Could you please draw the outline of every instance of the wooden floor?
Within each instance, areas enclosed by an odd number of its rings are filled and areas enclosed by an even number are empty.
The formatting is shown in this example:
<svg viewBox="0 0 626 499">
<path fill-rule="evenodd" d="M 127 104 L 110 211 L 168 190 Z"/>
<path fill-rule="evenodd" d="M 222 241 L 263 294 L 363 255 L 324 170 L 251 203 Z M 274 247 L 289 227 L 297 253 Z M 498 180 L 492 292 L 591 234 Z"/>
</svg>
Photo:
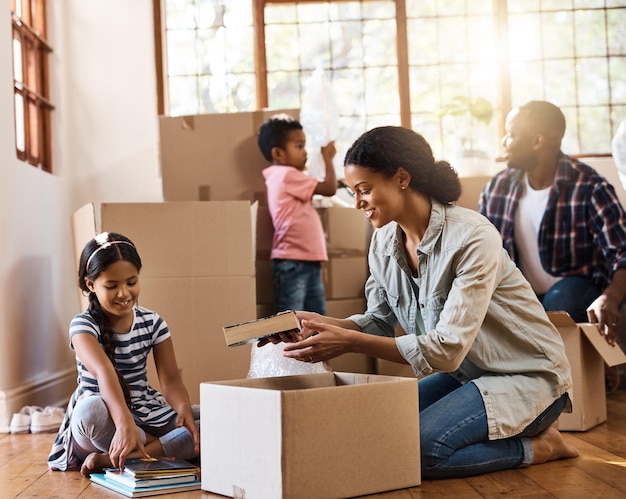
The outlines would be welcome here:
<svg viewBox="0 0 626 499">
<path fill-rule="evenodd" d="M 460 498 L 464 499 L 506 497 L 586 499 L 597 498 L 626 498 L 626 389 L 620 389 L 608 396 L 608 421 L 586 432 L 576 433 L 564 433 L 566 439 L 580 450 L 579 458 L 552 462 L 523 469 L 500 472 L 473 478 L 432 481 L 425 481 L 418 487 L 384 493 L 366 497 L 383 499 L 446 498 Z M 54 436 L 50 434 L 26 434 L 22 435 L 0 434 L 0 498 L 30 498 L 34 497 L 51 498 L 118 498 L 122 496 L 93 484 L 77 472 L 49 472 L 45 461 Z M 202 491 L 194 491 L 169 495 L 178 498 L 217 498 L 221 496 Z"/>
</svg>

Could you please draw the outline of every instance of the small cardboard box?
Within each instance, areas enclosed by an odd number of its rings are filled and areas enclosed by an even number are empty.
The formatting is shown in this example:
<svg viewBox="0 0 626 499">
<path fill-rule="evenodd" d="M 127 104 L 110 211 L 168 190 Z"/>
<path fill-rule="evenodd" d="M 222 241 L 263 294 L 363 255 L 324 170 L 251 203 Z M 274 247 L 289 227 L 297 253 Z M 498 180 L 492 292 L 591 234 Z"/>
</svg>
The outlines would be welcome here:
<svg viewBox="0 0 626 499">
<path fill-rule="evenodd" d="M 571 396 L 573 408 L 573 413 L 563 413 L 559 418 L 559 429 L 566 431 L 585 431 L 607 420 L 606 394 L 605 383 L 605 363 L 609 366 L 613 366 L 626 363 L 626 356 L 618 346 L 610 346 L 599 333 L 596 325 L 588 323 L 577 323 L 565 312 L 548 312 L 550 319 L 559 331 L 563 339 L 567 357 L 570 363 L 573 385 Z"/>
<path fill-rule="evenodd" d="M 178 366 L 193 403 L 199 403 L 199 384 L 205 381 L 245 377 L 249 369 L 250 347 L 227 348 L 221 328 L 225 325 L 256 318 L 256 305 L 254 254 L 256 205 L 245 201 L 211 202 L 127 203 L 103 203 L 97 211 L 92 203 L 78 209 L 72 218 L 75 251 L 77 262 L 85 243 L 101 230 L 118 232 L 130 238 L 136 246 L 142 260 L 140 304 L 159 313 L 166 321 L 171 332 Z M 148 375 L 150 383 L 159 390 L 159 385 L 153 360 L 151 355 L 148 361 Z M 79 294 L 82 311 L 87 307 L 86 297 Z"/>
<path fill-rule="evenodd" d="M 415 379 L 348 373 L 325 373 L 307 375 L 227 381 L 201 384 L 201 445 L 202 489 L 226 496 L 264 499 L 283 498 L 305 499 L 344 498 L 415 486 L 421 483 L 419 433 L 418 387 Z"/>
</svg>

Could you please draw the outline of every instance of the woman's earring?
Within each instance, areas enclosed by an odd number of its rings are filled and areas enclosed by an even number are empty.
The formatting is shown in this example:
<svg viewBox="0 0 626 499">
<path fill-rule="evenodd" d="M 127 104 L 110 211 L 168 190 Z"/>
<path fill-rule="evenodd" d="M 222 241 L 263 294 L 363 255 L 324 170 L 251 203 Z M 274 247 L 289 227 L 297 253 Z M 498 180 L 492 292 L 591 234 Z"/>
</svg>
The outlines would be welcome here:
<svg viewBox="0 0 626 499">
<path fill-rule="evenodd" d="M 406 188 L 406 186 L 404 185 L 400 187 L 402 188 L 400 189 L 405 190 Z"/>
</svg>

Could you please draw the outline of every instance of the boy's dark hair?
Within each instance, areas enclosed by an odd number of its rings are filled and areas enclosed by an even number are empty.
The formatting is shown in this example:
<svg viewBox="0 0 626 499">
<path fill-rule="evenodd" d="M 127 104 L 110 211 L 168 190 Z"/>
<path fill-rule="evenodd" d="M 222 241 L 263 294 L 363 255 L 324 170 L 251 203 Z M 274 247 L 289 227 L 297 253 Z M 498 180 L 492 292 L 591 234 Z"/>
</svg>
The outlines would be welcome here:
<svg viewBox="0 0 626 499">
<path fill-rule="evenodd" d="M 280 114 L 271 117 L 259 128 L 258 145 L 263 155 L 267 161 L 272 162 L 272 148 L 277 147 L 284 148 L 287 142 L 289 132 L 293 130 L 302 130 L 303 128 L 299 121 L 286 114 Z"/>
<path fill-rule="evenodd" d="M 89 241 L 84 248 L 80 257 L 78 275 L 78 284 L 83 293 L 87 294 L 89 302 L 88 309 L 89 314 L 94 318 L 100 330 L 102 343 L 106 354 L 115 368 L 127 405 L 131 405 L 130 391 L 127 381 L 119 372 L 115 363 L 116 336 L 103 310 L 95 293 L 88 288 L 86 280 L 94 280 L 109 266 L 118 261 L 128 261 L 137 268 L 137 272 L 141 271 L 142 263 L 135 246 L 128 238 L 120 234 L 112 232 L 104 232 Z"/>
</svg>

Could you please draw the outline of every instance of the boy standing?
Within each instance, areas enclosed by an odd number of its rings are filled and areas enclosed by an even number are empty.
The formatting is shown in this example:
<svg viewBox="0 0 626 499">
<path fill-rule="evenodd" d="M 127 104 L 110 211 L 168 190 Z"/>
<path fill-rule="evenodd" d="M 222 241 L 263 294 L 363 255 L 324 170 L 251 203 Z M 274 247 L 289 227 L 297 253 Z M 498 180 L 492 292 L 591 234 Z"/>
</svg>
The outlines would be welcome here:
<svg viewBox="0 0 626 499">
<path fill-rule="evenodd" d="M 271 165 L 263 170 L 267 189 L 268 205 L 274 228 L 271 258 L 277 312 L 288 310 L 306 310 L 325 314 L 325 298 L 321 272 L 321 262 L 328 260 L 324 231 L 319 217 L 312 203 L 313 194 L 331 196 L 335 194 L 337 186 L 336 176 L 332 160 L 336 152 L 333 141 L 321 148 L 325 166 L 325 177 L 322 182 L 304 173 L 306 166 L 305 134 L 300 122 L 286 115 L 275 115 L 261 126 L 258 138 L 259 149 Z"/>
</svg>

